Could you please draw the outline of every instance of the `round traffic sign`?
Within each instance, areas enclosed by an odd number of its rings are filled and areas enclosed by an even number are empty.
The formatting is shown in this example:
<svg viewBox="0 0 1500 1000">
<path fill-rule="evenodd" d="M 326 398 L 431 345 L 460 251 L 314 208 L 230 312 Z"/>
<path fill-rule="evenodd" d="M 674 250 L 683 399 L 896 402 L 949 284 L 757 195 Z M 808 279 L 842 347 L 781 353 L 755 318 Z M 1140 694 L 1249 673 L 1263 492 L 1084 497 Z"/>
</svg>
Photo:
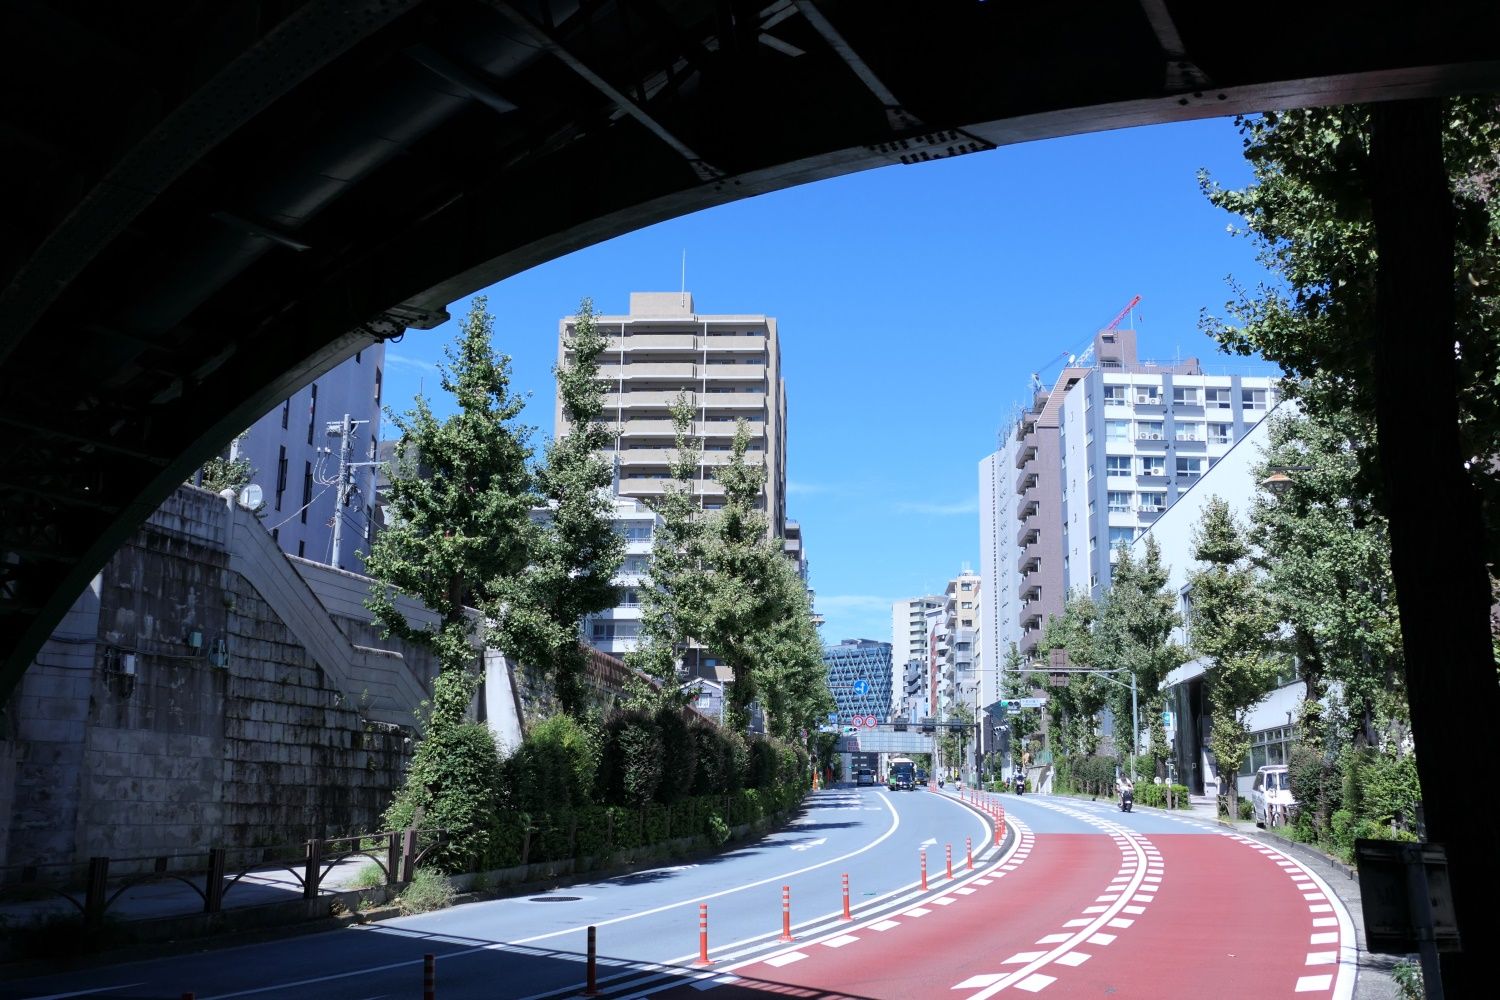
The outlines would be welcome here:
<svg viewBox="0 0 1500 1000">
<path fill-rule="evenodd" d="M 866 715 L 864 718 L 864 725 L 869 728 L 873 728 L 877 725 L 877 721 L 875 715 Z"/>
<path fill-rule="evenodd" d="M 863 725 L 864 721 L 862 716 L 857 714 L 852 717 L 851 722 L 852 725 L 857 728 Z"/>
</svg>

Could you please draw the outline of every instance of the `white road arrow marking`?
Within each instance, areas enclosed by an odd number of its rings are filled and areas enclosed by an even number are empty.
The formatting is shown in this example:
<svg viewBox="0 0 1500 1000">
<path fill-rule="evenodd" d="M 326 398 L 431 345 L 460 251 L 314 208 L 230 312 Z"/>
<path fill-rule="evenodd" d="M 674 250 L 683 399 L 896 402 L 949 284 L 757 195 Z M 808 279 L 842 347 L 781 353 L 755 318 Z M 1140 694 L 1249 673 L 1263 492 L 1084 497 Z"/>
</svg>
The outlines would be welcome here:
<svg viewBox="0 0 1500 1000">
<path fill-rule="evenodd" d="M 797 851 L 803 851 L 814 847 L 823 845 L 827 842 L 827 838 L 819 838 L 805 842 L 790 845 L 792 850 Z"/>
</svg>

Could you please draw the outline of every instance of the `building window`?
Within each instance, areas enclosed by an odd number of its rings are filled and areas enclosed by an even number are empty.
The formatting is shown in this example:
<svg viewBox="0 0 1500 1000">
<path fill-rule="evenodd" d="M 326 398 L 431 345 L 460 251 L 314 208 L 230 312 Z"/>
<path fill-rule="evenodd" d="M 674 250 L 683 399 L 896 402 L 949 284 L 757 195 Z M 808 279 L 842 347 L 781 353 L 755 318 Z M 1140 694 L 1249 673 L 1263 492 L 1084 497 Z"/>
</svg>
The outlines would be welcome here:
<svg viewBox="0 0 1500 1000">
<path fill-rule="evenodd" d="M 305 465 L 302 499 L 302 508 L 300 512 L 301 523 L 306 524 L 308 520 L 308 511 L 312 498 L 312 487 L 313 481 L 312 464 L 309 460 Z"/>
<path fill-rule="evenodd" d="M 1225 423 L 1213 423 L 1208 425 L 1209 441 L 1215 444 L 1230 444 L 1233 440 L 1233 425 Z"/>
<path fill-rule="evenodd" d="M 1089 551 L 1090 557 L 1097 553 L 1097 536 L 1091 536 L 1089 543 Z"/>
<path fill-rule="evenodd" d="M 966 582 L 961 582 L 960 587 L 961 591 L 968 591 L 972 590 L 972 582 L 968 581 L 964 581 Z"/>
<path fill-rule="evenodd" d="M 1164 424 L 1160 421 L 1140 421 L 1137 426 L 1138 430 L 1137 435 L 1138 439 L 1157 441 L 1162 440 Z"/>
<path fill-rule="evenodd" d="M 1142 476 L 1151 476 L 1162 477 L 1166 475 L 1165 456 L 1146 456 L 1140 458 Z"/>
<path fill-rule="evenodd" d="M 591 624 L 591 632 L 593 641 L 604 641 L 616 639 L 632 639 L 638 636 L 639 623 L 634 621 L 594 620 Z"/>
<path fill-rule="evenodd" d="M 382 371 L 380 367 L 375 368 L 374 389 L 374 402 L 377 408 L 381 405 L 382 391 Z"/>
<path fill-rule="evenodd" d="M 1202 475 L 1202 459 L 1194 457 L 1177 457 L 1176 462 L 1176 473 L 1179 478 L 1196 479 Z"/>
<path fill-rule="evenodd" d="M 1211 409 L 1232 409 L 1231 392 L 1230 388 L 1209 388 L 1205 390 L 1206 408 Z"/>
<path fill-rule="evenodd" d="M 297 556 L 301 558 L 305 558 L 305 540 L 298 540 Z"/>
<path fill-rule="evenodd" d="M 960 608 L 964 610 L 969 610 L 973 608 L 973 602 L 961 602 Z"/>
<path fill-rule="evenodd" d="M 1106 420 L 1106 442 L 1125 442 L 1129 440 L 1130 432 L 1130 423 L 1126 420 Z"/>
<path fill-rule="evenodd" d="M 1173 405 L 1188 406 L 1200 406 L 1200 400 L 1199 390 L 1195 387 L 1173 387 Z"/>
<path fill-rule="evenodd" d="M 1246 757 L 1240 773 L 1243 777 L 1252 777 L 1260 767 L 1287 763 L 1289 759 L 1289 750 L 1293 737 L 1293 727 L 1279 727 L 1251 734 L 1250 752 Z"/>
<path fill-rule="evenodd" d="M 637 588 L 623 588 L 619 593 L 620 594 L 619 607 L 632 608 L 639 607 L 640 603 L 640 596 Z"/>
<path fill-rule="evenodd" d="M 307 430 L 307 444 L 313 444 L 314 440 L 314 431 L 316 420 L 318 387 L 316 383 L 313 383 L 310 388 L 310 397 L 309 420 Z"/>
<path fill-rule="evenodd" d="M 288 428 L 289 420 L 290 404 L 291 400 L 289 396 L 284 402 L 281 415 L 281 428 L 284 430 Z"/>
<path fill-rule="evenodd" d="M 653 524 L 633 522 L 625 525 L 623 536 L 630 541 L 650 541 L 653 536 Z"/>
<path fill-rule="evenodd" d="M 1106 476 L 1125 477 L 1131 476 L 1131 460 L 1129 456 L 1106 456 Z"/>
<path fill-rule="evenodd" d="M 1134 538 L 1135 528 L 1127 526 L 1113 526 L 1109 528 L 1109 538 L 1111 551 L 1122 544 L 1128 545 Z"/>
<path fill-rule="evenodd" d="M 1103 398 L 1105 406 L 1125 406 L 1127 403 L 1126 392 L 1126 387 L 1122 385 L 1105 385 L 1103 388 Z"/>
<path fill-rule="evenodd" d="M 1264 410 L 1266 406 L 1266 391 L 1262 389 L 1242 389 L 1241 395 L 1243 410 Z"/>
<path fill-rule="evenodd" d="M 1138 405 L 1157 405 L 1161 402 L 1160 392 L 1160 388 L 1155 386 L 1139 386 L 1135 388 L 1135 400 Z"/>
<path fill-rule="evenodd" d="M 275 511 L 281 511 L 283 495 L 286 489 L 288 464 L 285 446 L 280 446 L 278 461 L 276 486 Z"/>
<path fill-rule="evenodd" d="M 1133 493 L 1123 491 L 1108 491 L 1107 498 L 1109 512 L 1126 513 L 1130 511 Z"/>
<path fill-rule="evenodd" d="M 1141 492 L 1140 497 L 1140 509 L 1145 512 L 1160 512 L 1166 509 L 1166 492 Z"/>
<path fill-rule="evenodd" d="M 1178 423 L 1175 427 L 1175 440 L 1186 442 L 1200 442 L 1204 441 L 1203 425 L 1195 423 Z"/>
</svg>

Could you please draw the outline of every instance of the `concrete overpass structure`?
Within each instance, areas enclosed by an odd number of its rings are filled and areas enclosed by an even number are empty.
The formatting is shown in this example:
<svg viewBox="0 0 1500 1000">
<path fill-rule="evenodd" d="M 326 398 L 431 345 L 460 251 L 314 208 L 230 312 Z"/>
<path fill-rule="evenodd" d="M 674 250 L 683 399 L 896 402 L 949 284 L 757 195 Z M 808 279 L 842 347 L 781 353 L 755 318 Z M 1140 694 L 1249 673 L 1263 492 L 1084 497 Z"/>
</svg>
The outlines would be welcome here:
<svg viewBox="0 0 1500 1000">
<path fill-rule="evenodd" d="M 1034 3 L 933 0 L 247 0 L 229 3 L 64 5 L 18 0 L 0 6 L 0 36 L 8 40 L 0 134 L 6 147 L 0 272 L 0 699 L 7 695 L 47 634 L 115 547 L 199 463 L 259 414 L 363 345 L 440 323 L 448 302 L 494 281 L 587 244 L 682 213 L 855 170 L 958 156 L 1043 137 L 1275 108 L 1500 90 L 1500 5 L 1482 0 L 1401 4 L 1267 0 L 1249 7 L 1180 0 Z M 1462 533 L 1473 520 L 1437 510 L 1447 486 L 1429 477 L 1409 496 L 1398 483 L 1391 518 L 1408 651 L 1467 671 L 1457 690 L 1436 679 L 1413 685 L 1413 714 L 1423 745 L 1449 758 L 1445 732 L 1474 728 L 1431 714 L 1437 703 L 1493 721 L 1495 696 L 1467 697 L 1489 660 L 1482 607 L 1465 605 L 1458 630 L 1429 577 L 1453 569 L 1478 594 Z M 1430 329 L 1440 386 L 1445 321 L 1451 324 L 1451 258 L 1424 252 L 1443 247 L 1441 184 L 1427 169 L 1436 142 L 1431 120 L 1395 115 L 1382 143 L 1383 328 Z M 1383 446 L 1445 455 L 1451 443 L 1399 425 L 1396 407 Z M 1406 337 L 1399 362 L 1410 379 L 1425 377 Z M 1497 880 L 1471 868 L 1473 901 Z M 1432 828 L 1449 828 L 1430 780 Z"/>
</svg>

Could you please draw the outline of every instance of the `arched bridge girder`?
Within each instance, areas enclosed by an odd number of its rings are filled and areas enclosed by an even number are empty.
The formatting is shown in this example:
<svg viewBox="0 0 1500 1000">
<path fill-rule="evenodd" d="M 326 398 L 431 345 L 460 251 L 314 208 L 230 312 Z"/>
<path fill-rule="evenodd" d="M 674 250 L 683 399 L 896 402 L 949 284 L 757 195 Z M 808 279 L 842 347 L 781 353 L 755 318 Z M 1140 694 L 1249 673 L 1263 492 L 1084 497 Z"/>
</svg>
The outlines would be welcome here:
<svg viewBox="0 0 1500 1000">
<path fill-rule="evenodd" d="M 440 323 L 448 302 L 512 273 L 644 225 L 739 198 L 880 165 L 923 162 L 1038 138 L 1275 107 L 1500 89 L 1500 10 L 1492 4 L 1430 4 L 1382 17 L 1354 4 L 1329 11 L 1277 2 L 1256 8 L 1257 22 L 1280 26 L 1248 44 L 1243 16 L 1165 0 L 1087 7 L 848 0 L 341 0 L 272 1 L 192 9 L 107 8 L 85 15 L 14 3 L 0 13 L 13 52 L 11 90 L 29 97 L 6 113 L 5 134 L 15 144 L 0 272 L 0 700 L 92 574 L 167 492 L 234 434 L 300 386 L 373 340 Z"/>
</svg>

